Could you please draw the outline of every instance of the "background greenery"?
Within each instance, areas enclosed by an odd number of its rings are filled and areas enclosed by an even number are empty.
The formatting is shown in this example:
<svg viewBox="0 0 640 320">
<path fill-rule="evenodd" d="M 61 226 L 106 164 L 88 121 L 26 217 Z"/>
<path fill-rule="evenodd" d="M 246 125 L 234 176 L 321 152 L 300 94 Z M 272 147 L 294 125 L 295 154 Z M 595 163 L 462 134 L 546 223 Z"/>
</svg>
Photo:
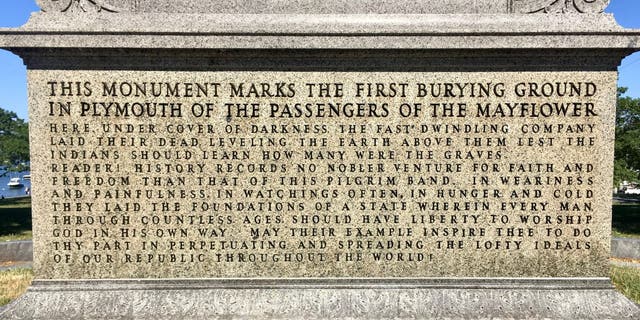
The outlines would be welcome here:
<svg viewBox="0 0 640 320">
<path fill-rule="evenodd" d="M 615 138 L 614 187 L 618 187 L 621 181 L 637 181 L 640 170 L 640 98 L 633 98 L 623 95 L 628 89 L 619 87 L 616 113 Z"/>
<path fill-rule="evenodd" d="M 0 108 L 0 166 L 5 170 L 0 170 L 0 176 L 7 170 L 16 171 L 24 171 L 29 168 L 25 164 L 29 162 L 29 134 L 28 123 L 21 119 L 14 113 Z"/>
</svg>

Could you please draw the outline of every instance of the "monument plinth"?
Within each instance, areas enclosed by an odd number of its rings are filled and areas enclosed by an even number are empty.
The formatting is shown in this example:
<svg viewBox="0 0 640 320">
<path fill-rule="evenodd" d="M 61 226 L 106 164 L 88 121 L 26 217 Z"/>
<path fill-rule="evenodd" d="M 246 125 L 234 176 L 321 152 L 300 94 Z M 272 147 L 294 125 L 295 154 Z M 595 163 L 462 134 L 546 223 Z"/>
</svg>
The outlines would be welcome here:
<svg viewBox="0 0 640 320">
<path fill-rule="evenodd" d="M 42 1 L 40 11 L 22 28 L 0 30 L 0 46 L 21 55 L 28 69 L 33 199 L 35 281 L 29 291 L 2 314 L 6 319 L 203 319 L 220 318 L 389 319 L 393 318 L 474 319 L 635 319 L 640 308 L 616 292 L 608 279 L 617 65 L 624 56 L 636 50 L 640 32 L 621 29 L 610 15 L 601 13 L 608 1 L 449 1 L 420 3 L 412 1 L 223 1 L 213 5 L 195 1 Z"/>
</svg>

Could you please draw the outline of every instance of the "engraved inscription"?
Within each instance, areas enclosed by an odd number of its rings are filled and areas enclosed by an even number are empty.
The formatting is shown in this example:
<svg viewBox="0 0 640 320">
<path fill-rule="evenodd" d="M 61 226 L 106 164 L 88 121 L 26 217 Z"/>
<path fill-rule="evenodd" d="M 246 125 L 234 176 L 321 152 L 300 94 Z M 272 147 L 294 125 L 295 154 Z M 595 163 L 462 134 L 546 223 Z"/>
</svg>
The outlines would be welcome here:
<svg viewBox="0 0 640 320">
<path fill-rule="evenodd" d="M 390 73 L 326 72 L 211 72 L 33 71 L 28 72 L 34 88 L 33 149 L 34 197 L 34 232 L 39 234 L 35 262 L 44 278 L 212 277 L 308 277 L 509 276 L 598 276 L 606 274 L 610 227 L 609 208 L 610 167 L 608 160 L 613 114 L 608 98 L 616 94 L 602 84 L 614 82 L 615 73 Z"/>
</svg>

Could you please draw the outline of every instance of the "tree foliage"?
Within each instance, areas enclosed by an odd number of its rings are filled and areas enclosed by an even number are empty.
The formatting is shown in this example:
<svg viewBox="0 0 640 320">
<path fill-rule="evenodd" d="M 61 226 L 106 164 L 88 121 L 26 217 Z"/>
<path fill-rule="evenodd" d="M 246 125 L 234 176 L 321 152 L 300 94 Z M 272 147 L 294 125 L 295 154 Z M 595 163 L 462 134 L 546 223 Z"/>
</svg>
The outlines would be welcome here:
<svg viewBox="0 0 640 320">
<path fill-rule="evenodd" d="M 640 169 L 640 98 L 632 98 L 624 95 L 626 88 L 618 88 L 618 94 L 616 116 L 615 132 L 616 136 L 615 141 L 614 185 L 618 186 L 621 181 L 634 181 L 638 180 Z"/>
<path fill-rule="evenodd" d="M 5 166 L 9 168 L 19 166 L 21 163 L 29 161 L 29 136 L 28 123 L 21 119 L 14 113 L 0 108 L 0 165 Z"/>
</svg>

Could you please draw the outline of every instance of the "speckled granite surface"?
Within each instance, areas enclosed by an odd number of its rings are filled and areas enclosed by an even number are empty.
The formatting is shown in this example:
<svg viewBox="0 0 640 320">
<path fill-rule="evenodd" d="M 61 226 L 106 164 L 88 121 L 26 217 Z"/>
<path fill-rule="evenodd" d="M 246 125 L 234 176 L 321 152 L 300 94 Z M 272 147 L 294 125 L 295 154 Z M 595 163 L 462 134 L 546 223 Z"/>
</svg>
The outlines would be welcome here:
<svg viewBox="0 0 640 320">
<path fill-rule="evenodd" d="M 614 72 L 539 72 L 425 73 L 68 71 L 29 70 L 31 106 L 48 106 L 51 99 L 63 99 L 71 114 L 53 117 L 51 108 L 31 108 L 30 134 L 43 138 L 31 144 L 33 181 L 40 186 L 33 194 L 34 225 L 34 264 L 42 279 L 127 278 L 278 277 L 607 277 L 610 246 L 610 183 L 612 150 L 615 84 Z M 340 83 L 340 97 L 309 97 L 309 84 Z M 58 97 L 57 79 L 75 79 L 87 94 Z M 281 85 L 273 97 L 254 97 L 248 85 L 239 98 L 239 84 Z M 438 97 L 437 83 L 464 83 L 467 89 Z M 562 97 L 555 83 L 570 83 L 579 90 L 574 97 Z M 549 97 L 531 97 L 531 85 L 543 83 Z M 159 85 L 154 87 L 162 96 L 151 97 L 151 84 L 168 84 L 179 90 L 171 95 Z M 238 117 L 237 107 L 250 102 L 251 117 Z M 388 87 L 377 98 L 365 83 Z M 571 139 L 592 136 L 592 145 L 576 145 Z M 60 188 L 82 191 L 71 202 Z M 59 132 L 67 124 L 83 124 L 77 132 Z M 490 91 L 471 90 L 481 80 Z M 116 125 L 133 132 L 117 135 Z M 484 186 L 477 183 L 479 175 L 489 180 Z M 91 168 L 84 165 L 98 151 Z M 171 204 L 170 209 L 157 209 L 162 202 Z M 66 151 L 76 152 L 79 157 L 69 159 Z M 190 92 L 184 82 L 202 90 Z M 358 132 L 345 131 L 358 123 Z M 314 138 L 322 143 L 308 146 Z"/>
<path fill-rule="evenodd" d="M 583 319 L 638 319 L 638 307 L 612 289 L 607 279 L 548 279 L 406 279 L 402 281 L 390 281 L 335 279 L 331 281 L 286 281 L 270 280 L 214 282 L 205 280 L 179 281 L 128 281 L 36 283 L 25 296 L 9 307 L 10 311 L 1 315 L 3 319 L 226 319 L 560 319 L 564 320 Z"/>
<path fill-rule="evenodd" d="M 22 55 L 29 69 L 33 177 L 35 281 L 29 292 L 0 315 L 4 319 L 474 319 L 637 319 L 640 308 L 613 290 L 606 276 L 610 246 L 610 194 L 616 67 L 622 57 L 638 48 L 640 32 L 621 29 L 609 15 L 600 13 L 608 1 L 357 1 L 225 1 L 212 5 L 197 1 L 158 1 L 42 0 L 47 12 L 34 15 L 26 27 L 0 30 L 0 46 Z M 390 240 L 402 246 L 377 261 L 366 244 Z M 430 162 L 451 166 L 448 172 L 412 172 L 410 168 Z M 220 242 L 248 238 L 267 247 L 226 247 Z M 309 215 L 316 230 L 290 231 L 302 214 Z M 164 83 L 165 93 L 146 95 L 142 83 Z M 469 241 L 469 233 L 452 235 L 452 227 L 474 228 L 480 242 Z M 421 223 L 451 229 L 417 234 L 414 227 Z M 144 106 L 165 103 L 165 114 L 149 115 Z M 458 126 L 463 131 L 431 133 L 433 125 Z M 257 256 L 293 253 L 290 260 L 259 260 Z M 363 181 L 397 180 L 403 184 L 361 185 Z M 247 142 L 249 138 L 272 138 L 267 147 Z M 303 260 L 312 253 L 332 256 L 332 260 Z M 319 189 L 311 199 L 292 189 Z M 286 197 L 285 213 L 269 212 Z M 323 104 L 347 104 L 351 107 L 329 111 Z M 508 179 L 515 169 L 528 184 Z M 411 159 L 407 151 L 426 153 L 428 158 Z M 354 251 L 344 251 L 348 241 L 361 241 Z M 411 253 L 407 242 L 428 244 Z M 246 209 L 249 202 L 265 202 L 259 209 Z M 292 134 L 281 127 L 309 127 Z M 395 165 L 408 171 L 389 176 Z M 335 217 L 313 223 L 313 215 Z M 193 224 L 212 226 L 202 234 Z M 389 143 L 372 144 L 373 138 L 387 138 Z M 308 172 L 312 165 L 323 167 L 321 173 Z M 490 131 L 475 132 L 478 125 L 487 125 Z M 425 187 L 412 184 L 425 176 Z M 418 145 L 402 144 L 419 137 Z M 403 159 L 389 153 L 402 150 Z"/>
</svg>

